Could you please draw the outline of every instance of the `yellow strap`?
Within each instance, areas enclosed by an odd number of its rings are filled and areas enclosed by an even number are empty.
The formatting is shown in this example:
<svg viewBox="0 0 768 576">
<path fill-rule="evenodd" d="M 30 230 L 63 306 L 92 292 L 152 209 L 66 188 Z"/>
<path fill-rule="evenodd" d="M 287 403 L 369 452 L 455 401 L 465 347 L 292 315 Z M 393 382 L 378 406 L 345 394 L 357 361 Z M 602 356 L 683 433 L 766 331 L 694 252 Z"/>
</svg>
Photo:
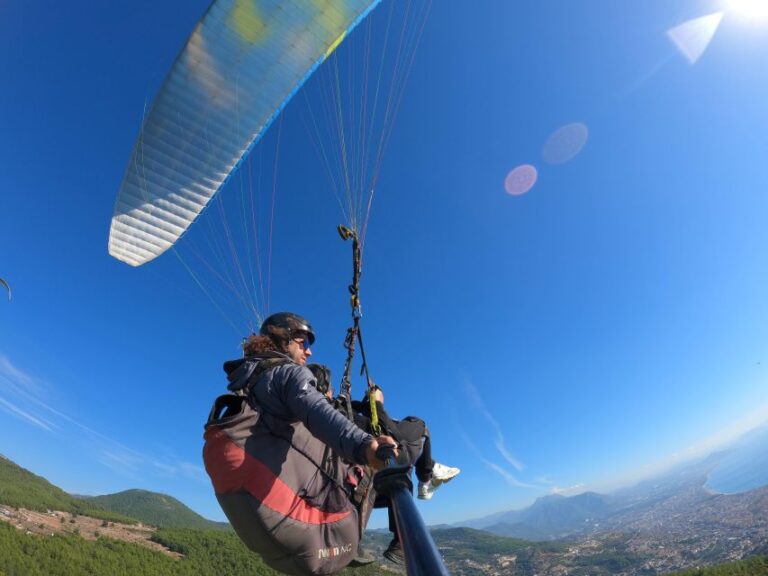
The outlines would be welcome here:
<svg viewBox="0 0 768 576">
<path fill-rule="evenodd" d="M 375 436 L 381 436 L 381 429 L 379 425 L 378 416 L 376 406 L 375 388 L 369 385 L 369 400 L 371 415 L 371 429 Z"/>
</svg>

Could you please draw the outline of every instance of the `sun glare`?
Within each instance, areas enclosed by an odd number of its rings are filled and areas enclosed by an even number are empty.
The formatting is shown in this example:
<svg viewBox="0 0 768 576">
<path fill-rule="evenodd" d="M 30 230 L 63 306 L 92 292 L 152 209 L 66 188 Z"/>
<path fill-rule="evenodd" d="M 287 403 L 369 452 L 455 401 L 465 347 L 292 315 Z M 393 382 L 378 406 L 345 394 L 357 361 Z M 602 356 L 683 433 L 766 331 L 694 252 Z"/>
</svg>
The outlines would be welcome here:
<svg viewBox="0 0 768 576">
<path fill-rule="evenodd" d="M 754 22 L 760 21 L 764 22 L 768 21 L 768 0 L 728 0 L 728 9 L 732 11 L 744 19 Z"/>
<path fill-rule="evenodd" d="M 720 12 L 700 17 L 686 22 L 668 30 L 667 35 L 672 42 L 691 64 L 695 64 L 703 54 L 709 45 L 720 24 L 723 17 L 723 13 Z"/>
</svg>

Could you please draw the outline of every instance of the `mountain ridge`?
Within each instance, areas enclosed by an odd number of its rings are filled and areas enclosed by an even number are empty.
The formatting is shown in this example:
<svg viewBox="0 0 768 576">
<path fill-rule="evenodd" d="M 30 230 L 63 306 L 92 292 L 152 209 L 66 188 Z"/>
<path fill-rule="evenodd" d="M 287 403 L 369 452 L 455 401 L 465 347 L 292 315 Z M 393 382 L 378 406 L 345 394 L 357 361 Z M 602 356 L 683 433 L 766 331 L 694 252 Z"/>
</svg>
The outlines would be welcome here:
<svg viewBox="0 0 768 576">
<path fill-rule="evenodd" d="M 223 530 L 231 530 L 229 523 L 216 522 L 205 518 L 192 510 L 174 497 L 166 494 L 139 489 L 129 489 L 117 493 L 104 495 L 79 497 L 107 510 L 135 518 L 144 523 L 163 528 L 189 528 Z"/>
<path fill-rule="evenodd" d="M 44 512 L 51 510 L 57 510 L 74 514 L 86 514 L 93 517 L 109 521 L 128 523 L 136 523 L 138 520 L 105 509 L 76 498 L 48 481 L 48 480 L 25 469 L 3 456 L 0 460 L 0 502 L 14 507 Z"/>
<path fill-rule="evenodd" d="M 768 484 L 768 470 L 757 469 L 768 460 L 768 427 L 763 426 L 749 431 L 727 446 L 700 457 L 679 464 L 662 473 L 610 493 L 584 492 L 575 496 L 550 495 L 542 496 L 525 508 L 495 513 L 487 516 L 453 524 L 485 530 L 499 535 L 537 540 L 552 540 L 566 538 L 578 538 L 608 530 L 620 530 L 629 527 L 648 529 L 653 525 L 647 518 L 660 518 L 671 509 L 684 516 L 695 516 L 696 507 L 715 506 L 724 513 L 728 506 L 740 507 L 743 500 L 752 501 L 755 506 L 762 506 L 761 487 Z M 732 485 L 737 485 L 736 476 L 740 473 L 748 477 L 750 482 L 747 486 L 758 486 L 739 493 L 723 494 L 710 488 L 710 479 L 716 471 L 729 478 Z M 744 454 L 752 455 L 752 467 Z M 741 524 L 745 526 L 748 519 L 745 515 Z M 756 479 L 765 479 L 761 486 Z M 716 498 L 722 495 L 726 500 Z"/>
<path fill-rule="evenodd" d="M 230 524 L 217 522 L 204 518 L 176 499 L 168 495 L 139 489 L 133 489 L 113 494 L 94 496 L 71 495 L 45 479 L 20 466 L 4 456 L 0 456 L 0 504 L 42 512 L 54 510 L 76 514 L 81 514 L 108 521 L 126 523 L 142 523 L 163 528 L 189 528 L 223 530 L 231 530 Z"/>
</svg>

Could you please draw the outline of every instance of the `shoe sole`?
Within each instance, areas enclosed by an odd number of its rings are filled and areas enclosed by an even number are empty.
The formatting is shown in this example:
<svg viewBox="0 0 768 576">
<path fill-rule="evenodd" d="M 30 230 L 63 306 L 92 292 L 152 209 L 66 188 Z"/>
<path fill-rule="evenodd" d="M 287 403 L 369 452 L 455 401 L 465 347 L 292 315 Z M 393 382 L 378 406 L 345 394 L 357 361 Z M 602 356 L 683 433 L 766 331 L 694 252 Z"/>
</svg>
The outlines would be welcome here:
<svg viewBox="0 0 768 576">
<path fill-rule="evenodd" d="M 460 470 L 440 478 L 432 477 L 432 484 L 436 487 L 446 483 L 460 474 Z"/>
<path fill-rule="evenodd" d="M 392 554 L 389 554 L 385 551 L 383 554 L 384 558 L 397 565 L 401 566 L 405 565 L 405 559 L 404 557 L 396 556 Z"/>
</svg>

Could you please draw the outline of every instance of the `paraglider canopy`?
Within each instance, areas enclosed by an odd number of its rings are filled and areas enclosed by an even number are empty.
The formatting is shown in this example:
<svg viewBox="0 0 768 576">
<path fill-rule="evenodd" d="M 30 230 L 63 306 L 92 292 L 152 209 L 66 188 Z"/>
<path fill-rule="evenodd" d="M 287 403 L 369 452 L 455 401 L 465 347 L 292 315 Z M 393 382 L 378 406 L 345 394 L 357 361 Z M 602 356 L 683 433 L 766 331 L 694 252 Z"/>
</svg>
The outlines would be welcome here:
<svg viewBox="0 0 768 576">
<path fill-rule="evenodd" d="M 9 284 L 2 278 L 0 278 L 0 285 L 4 286 L 7 290 L 9 302 L 11 300 L 12 294 L 11 288 Z"/>
<path fill-rule="evenodd" d="M 380 0 L 337 0 L 331 3 L 312 0 L 283 0 L 268 3 L 249 0 L 215 0 L 193 32 L 175 62 L 142 125 L 117 197 L 110 230 L 109 251 L 112 256 L 133 266 L 144 264 L 166 251 L 184 234 L 313 71 L 333 52 L 347 34 L 378 4 Z"/>
</svg>

